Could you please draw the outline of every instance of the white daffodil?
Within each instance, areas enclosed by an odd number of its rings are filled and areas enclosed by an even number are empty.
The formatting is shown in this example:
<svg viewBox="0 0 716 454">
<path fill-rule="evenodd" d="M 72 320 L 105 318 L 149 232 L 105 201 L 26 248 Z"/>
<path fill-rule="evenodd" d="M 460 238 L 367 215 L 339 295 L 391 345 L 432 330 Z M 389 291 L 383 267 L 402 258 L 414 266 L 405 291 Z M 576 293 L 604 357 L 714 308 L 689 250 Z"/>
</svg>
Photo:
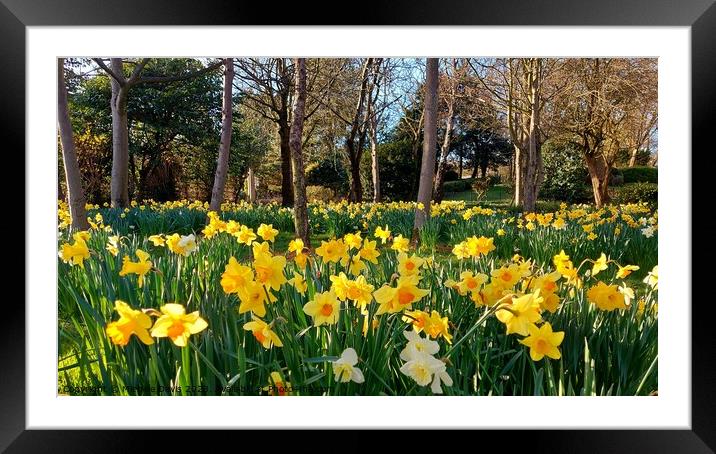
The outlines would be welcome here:
<svg viewBox="0 0 716 454">
<path fill-rule="evenodd" d="M 430 355 L 436 354 L 439 350 L 439 344 L 435 341 L 431 340 L 428 338 L 422 338 L 415 330 L 405 330 L 403 333 L 408 342 L 405 348 L 401 351 L 400 356 L 401 360 L 408 362 L 423 353 Z"/>
<path fill-rule="evenodd" d="M 348 348 L 344 350 L 339 359 L 332 363 L 333 372 L 337 380 L 344 383 L 352 380 L 357 383 L 363 383 L 365 380 L 364 376 L 361 370 L 355 366 L 358 362 L 358 357 L 356 351 L 352 348 Z"/>
<path fill-rule="evenodd" d="M 414 380 L 421 386 L 425 386 L 429 384 L 433 377 L 433 371 L 435 367 L 434 360 L 436 359 L 431 355 L 424 352 L 420 352 L 416 354 L 400 368 L 400 371 Z"/>
<path fill-rule="evenodd" d="M 182 236 L 177 245 L 182 250 L 184 255 L 187 255 L 197 250 L 197 246 L 195 237 L 194 233 L 186 236 Z"/>
<path fill-rule="evenodd" d="M 452 386 L 453 382 L 452 379 L 447 372 L 445 363 L 440 360 L 436 359 L 433 363 L 434 367 L 433 374 L 434 372 L 434 378 L 431 387 L 432 392 L 435 394 L 442 394 L 441 382 L 448 386 Z"/>
</svg>

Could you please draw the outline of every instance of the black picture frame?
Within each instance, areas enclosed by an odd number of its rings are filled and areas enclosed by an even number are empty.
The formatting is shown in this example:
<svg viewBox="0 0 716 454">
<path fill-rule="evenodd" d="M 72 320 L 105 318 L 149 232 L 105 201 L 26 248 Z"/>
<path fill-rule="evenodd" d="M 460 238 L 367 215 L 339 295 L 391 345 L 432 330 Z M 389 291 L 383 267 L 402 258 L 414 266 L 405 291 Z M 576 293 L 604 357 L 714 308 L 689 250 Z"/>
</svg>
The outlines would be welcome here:
<svg viewBox="0 0 716 454">
<path fill-rule="evenodd" d="M 428 25 L 687 26 L 691 26 L 692 139 L 693 149 L 713 150 L 712 129 L 716 99 L 716 8 L 713 0 L 670 1 L 666 0 L 564 0 L 540 1 L 500 0 L 486 1 L 443 0 L 433 3 L 428 0 L 400 0 L 372 5 L 364 2 L 347 12 L 332 2 L 282 4 L 279 14 L 263 2 L 207 0 L 199 1 L 181 0 L 167 1 L 115 0 L 100 2 L 89 0 L 0 0 L 0 44 L 3 68 L 0 72 L 0 124 L 6 156 L 13 149 L 17 168 L 25 168 L 24 154 L 18 151 L 25 149 L 25 57 L 25 34 L 27 26 L 138 25 L 289 25 L 298 23 L 316 25 Z M 690 453 L 713 452 L 716 448 L 716 361 L 712 298 L 701 301 L 686 292 L 678 305 L 692 305 L 692 408 L 691 430 L 593 430 L 517 431 L 509 436 L 509 450 L 526 449 L 554 452 L 669 452 Z M 137 434 L 129 431 L 87 431 L 25 430 L 25 391 L 25 307 L 14 299 L 4 301 L 0 334 L 0 449 L 9 452 L 97 452 L 130 452 L 139 447 L 146 449 L 183 439 L 145 433 L 141 442 L 137 440 Z M 484 431 L 478 435 L 481 445 L 504 443 L 505 434 L 498 431 Z M 304 437 L 271 437 L 271 452 L 284 443 L 296 443 Z M 219 441 L 212 435 L 211 445 L 218 447 L 220 442 L 240 443 L 235 435 L 223 433 L 229 439 Z M 343 443 L 363 443 L 361 434 L 354 433 L 345 437 Z M 705 277 L 695 266 L 692 285 Z M 420 442 L 427 448 L 431 440 L 423 438 Z M 17 198 L 16 190 L 4 194 Z M 692 150 L 680 150 L 686 154 L 693 156 Z M 691 181 L 674 183 L 691 185 Z M 319 17 L 318 10 L 328 14 Z"/>
</svg>

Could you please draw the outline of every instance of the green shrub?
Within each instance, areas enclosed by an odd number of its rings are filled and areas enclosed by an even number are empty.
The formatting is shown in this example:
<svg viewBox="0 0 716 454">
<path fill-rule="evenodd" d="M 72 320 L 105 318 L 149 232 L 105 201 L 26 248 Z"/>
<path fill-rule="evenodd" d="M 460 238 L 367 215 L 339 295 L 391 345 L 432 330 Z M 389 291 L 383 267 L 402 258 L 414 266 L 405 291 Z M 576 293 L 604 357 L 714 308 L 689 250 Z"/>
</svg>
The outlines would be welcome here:
<svg viewBox="0 0 716 454">
<path fill-rule="evenodd" d="M 463 180 L 449 181 L 444 182 L 444 193 L 450 193 L 463 192 L 471 190 L 474 179 L 461 179 Z"/>
<path fill-rule="evenodd" d="M 639 182 L 637 183 L 627 183 L 620 187 L 613 188 L 612 193 L 612 202 L 616 204 L 637 203 L 645 202 L 649 204 L 652 209 L 656 208 L 658 204 L 658 187 L 657 183 Z"/>
<path fill-rule="evenodd" d="M 542 154 L 544 170 L 544 180 L 540 188 L 539 198 L 544 199 L 564 201 L 571 203 L 588 202 L 591 198 L 591 188 L 588 184 L 589 178 L 582 156 L 579 151 L 572 148 L 568 145 L 564 145 L 552 142 L 546 142 L 542 147 Z"/>
<path fill-rule="evenodd" d="M 381 192 L 384 200 L 388 201 L 401 200 L 414 200 L 417 193 L 420 166 L 420 162 L 416 162 L 412 150 L 411 143 L 407 140 L 396 140 L 378 145 L 378 149 Z"/>
<path fill-rule="evenodd" d="M 343 164 L 340 160 L 325 159 L 316 164 L 308 165 L 306 169 L 306 181 L 307 185 L 318 186 L 331 189 L 336 194 L 343 194 L 347 193 L 349 179 L 347 171 Z"/>
<path fill-rule="evenodd" d="M 306 187 L 306 196 L 309 202 L 315 202 L 319 201 L 326 202 L 332 201 L 334 199 L 335 195 L 332 189 L 327 187 L 315 185 L 311 185 Z"/>
<path fill-rule="evenodd" d="M 658 183 L 658 169 L 655 167 L 649 167 L 643 166 L 641 167 L 629 167 L 620 169 L 624 179 L 625 184 L 642 182 L 649 183 Z"/>
</svg>

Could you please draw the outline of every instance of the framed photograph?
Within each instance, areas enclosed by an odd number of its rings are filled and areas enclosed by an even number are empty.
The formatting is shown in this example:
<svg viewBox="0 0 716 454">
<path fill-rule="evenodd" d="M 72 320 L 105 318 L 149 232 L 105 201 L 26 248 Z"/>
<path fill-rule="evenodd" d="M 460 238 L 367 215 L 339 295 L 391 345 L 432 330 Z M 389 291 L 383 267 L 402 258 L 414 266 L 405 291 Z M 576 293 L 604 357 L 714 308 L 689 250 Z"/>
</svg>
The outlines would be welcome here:
<svg viewBox="0 0 716 454">
<path fill-rule="evenodd" d="M 123 2 L 115 8 L 71 0 L 55 3 L 0 0 L 0 27 L 7 70 L 0 73 L 5 137 L 26 154 L 10 168 L 25 168 L 25 306 L 7 304 L 8 329 L 2 330 L 3 374 L 0 448 L 15 452 L 111 444 L 110 450 L 131 450 L 135 434 L 111 429 L 483 429 L 479 436 L 504 441 L 502 430 L 516 430 L 513 447 L 547 446 L 556 451 L 712 452 L 716 449 L 713 344 L 709 304 L 692 304 L 692 148 L 704 148 L 716 95 L 713 78 L 716 8 L 710 0 L 674 5 L 632 1 L 620 5 L 560 2 L 548 6 L 511 1 L 488 5 L 414 3 L 358 9 L 348 18 L 317 19 L 296 5 L 284 18 L 270 17 L 261 5 Z M 287 18 L 315 25 L 286 26 Z"/>
</svg>

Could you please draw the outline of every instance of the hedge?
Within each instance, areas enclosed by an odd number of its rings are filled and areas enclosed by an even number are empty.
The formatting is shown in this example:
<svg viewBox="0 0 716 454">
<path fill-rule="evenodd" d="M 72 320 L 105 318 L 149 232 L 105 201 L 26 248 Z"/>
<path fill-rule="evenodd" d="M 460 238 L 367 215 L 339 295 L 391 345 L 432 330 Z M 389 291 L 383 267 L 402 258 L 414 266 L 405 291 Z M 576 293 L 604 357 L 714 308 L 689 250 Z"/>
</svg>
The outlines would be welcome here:
<svg viewBox="0 0 716 454">
<path fill-rule="evenodd" d="M 658 183 L 658 168 L 642 166 L 640 167 L 628 167 L 620 169 L 623 176 L 623 180 L 625 184 L 642 182 L 645 183 Z"/>
</svg>

